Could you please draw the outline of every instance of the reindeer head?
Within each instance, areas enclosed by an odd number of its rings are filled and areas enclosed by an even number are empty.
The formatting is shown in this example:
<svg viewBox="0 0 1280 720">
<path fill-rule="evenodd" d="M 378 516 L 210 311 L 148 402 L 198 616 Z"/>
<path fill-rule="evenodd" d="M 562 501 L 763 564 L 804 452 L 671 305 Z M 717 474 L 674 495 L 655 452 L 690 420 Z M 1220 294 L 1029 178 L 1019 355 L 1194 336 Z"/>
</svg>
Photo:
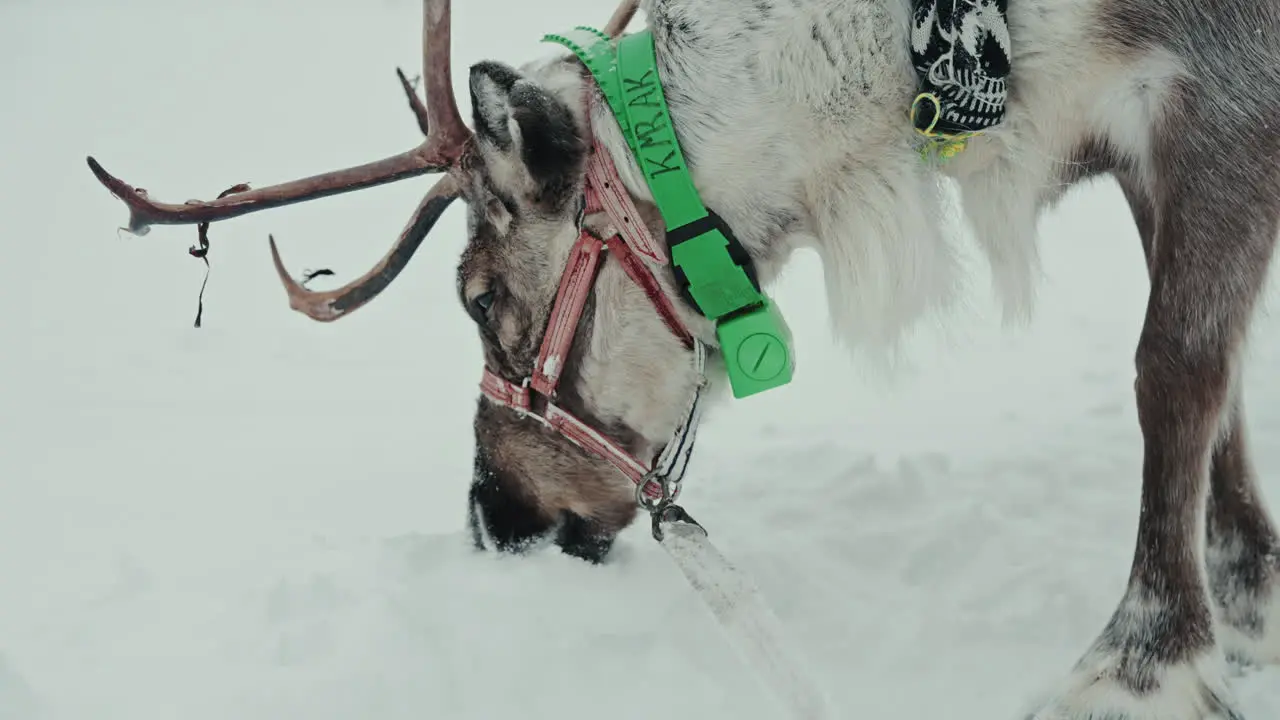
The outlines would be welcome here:
<svg viewBox="0 0 1280 720">
<path fill-rule="evenodd" d="M 517 68 L 496 62 L 479 62 L 469 70 L 474 132 L 463 123 L 449 82 L 450 0 L 424 0 L 425 106 L 401 72 L 400 77 L 426 139 L 414 150 L 367 164 L 251 191 L 239 185 L 212 202 L 157 203 L 87 159 L 94 174 L 131 209 L 130 230 L 141 235 L 153 224 L 205 224 L 253 212 L 430 173 L 443 175 L 425 196 L 393 247 L 368 273 L 342 287 L 324 292 L 307 291 L 287 273 L 273 239 L 269 239 L 273 261 L 293 308 L 318 321 L 334 321 L 367 304 L 393 281 L 452 202 L 460 197 L 467 206 L 467 243 L 456 274 L 459 300 L 475 324 L 482 343 L 485 372 L 474 421 L 476 450 L 467 511 L 477 545 L 515 552 L 550 541 L 572 554 L 598 561 L 608 550 L 615 535 L 635 517 L 637 492 L 627 469 L 648 467 L 665 447 L 700 379 L 688 351 L 696 345 L 683 325 L 698 320 L 673 308 L 665 291 L 633 253 L 597 267 L 606 218 L 589 200 L 585 177 L 593 148 L 585 69 L 573 59 L 558 59 Z M 617 36 L 636 11 L 635 1 L 621 5 L 605 32 Z M 632 206 L 640 222 L 660 228 L 654 208 Z"/>
</svg>

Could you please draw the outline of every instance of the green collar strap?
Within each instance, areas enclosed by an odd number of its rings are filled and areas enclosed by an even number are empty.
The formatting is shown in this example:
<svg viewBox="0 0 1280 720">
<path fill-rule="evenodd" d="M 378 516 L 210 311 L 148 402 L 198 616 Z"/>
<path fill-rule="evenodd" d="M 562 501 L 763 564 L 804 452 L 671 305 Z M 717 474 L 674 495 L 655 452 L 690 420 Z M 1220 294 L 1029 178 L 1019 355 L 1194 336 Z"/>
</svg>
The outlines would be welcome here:
<svg viewBox="0 0 1280 720">
<path fill-rule="evenodd" d="M 578 27 L 565 34 L 548 34 L 542 39 L 569 47 L 585 64 L 599 86 L 644 177 L 666 226 L 667 242 L 676 276 L 688 300 L 714 323 L 734 397 L 741 398 L 787 384 L 792 378 L 795 362 L 787 342 L 780 313 L 770 299 L 758 289 L 747 253 L 721 218 L 704 206 L 685 162 L 671 119 L 658 71 L 652 33 L 647 30 L 620 38 L 615 46 L 608 36 L 594 28 Z"/>
</svg>

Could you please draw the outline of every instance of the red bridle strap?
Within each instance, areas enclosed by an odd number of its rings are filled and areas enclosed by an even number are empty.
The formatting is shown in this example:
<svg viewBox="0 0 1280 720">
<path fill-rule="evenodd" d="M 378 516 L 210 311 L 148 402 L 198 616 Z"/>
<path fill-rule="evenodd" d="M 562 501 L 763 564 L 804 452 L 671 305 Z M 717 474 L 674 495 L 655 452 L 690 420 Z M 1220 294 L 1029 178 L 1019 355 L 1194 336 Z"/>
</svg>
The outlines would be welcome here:
<svg viewBox="0 0 1280 720">
<path fill-rule="evenodd" d="M 534 390 L 548 397 L 554 397 L 564 363 L 574 339 L 584 306 L 595 283 L 604 243 L 584 229 L 570 252 L 553 307 L 547 331 L 544 335 L 531 383 Z"/>
</svg>

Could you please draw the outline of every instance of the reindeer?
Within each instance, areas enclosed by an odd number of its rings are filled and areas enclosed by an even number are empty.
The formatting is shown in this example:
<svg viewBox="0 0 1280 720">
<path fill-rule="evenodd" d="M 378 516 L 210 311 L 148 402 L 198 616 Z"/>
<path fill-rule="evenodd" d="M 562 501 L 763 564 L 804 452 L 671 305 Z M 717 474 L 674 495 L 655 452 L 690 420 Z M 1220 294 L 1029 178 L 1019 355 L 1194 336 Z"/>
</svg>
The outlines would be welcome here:
<svg viewBox="0 0 1280 720">
<path fill-rule="evenodd" d="M 1014 0 L 1008 16 L 1013 53 L 1007 118 L 945 164 L 921 161 L 917 135 L 904 118 L 916 89 L 909 53 L 913 11 L 908 0 L 642 0 L 672 118 L 698 190 L 746 248 L 758 283 L 770 284 L 796 248 L 813 247 L 822 258 L 834 333 L 850 348 L 889 348 L 918 321 L 946 309 L 960 273 L 942 201 L 947 184 L 957 186 L 964 217 L 990 262 L 996 291 L 1010 320 L 1026 320 L 1034 307 L 1036 219 L 1073 185 L 1105 175 L 1116 180 L 1131 208 L 1147 261 L 1151 293 L 1136 350 L 1136 400 L 1143 440 L 1142 503 L 1129 582 L 1112 617 L 1059 688 L 1026 717 L 1036 720 L 1241 718 L 1225 680 L 1225 661 L 1280 662 L 1280 544 L 1252 469 L 1244 424 L 1240 358 L 1280 224 L 1280 137 L 1269 119 L 1280 116 L 1280 6 L 1269 0 Z M 475 418 L 475 469 L 467 506 L 478 545 L 519 553 L 543 541 L 595 562 L 605 558 L 617 533 L 637 517 L 637 486 L 669 445 L 703 384 L 723 390 L 714 326 L 682 297 L 661 241 L 666 229 L 616 121 L 579 58 L 565 51 L 517 67 L 490 60 L 470 67 L 471 130 L 463 123 L 449 85 L 449 0 L 424 0 L 425 105 L 404 85 L 427 140 L 411 151 L 365 165 L 201 202 L 160 204 L 88 160 L 95 175 L 132 210 L 130 230 L 143 234 L 151 224 L 204 223 L 428 173 L 443 176 L 423 199 L 396 244 L 371 272 L 336 290 L 309 292 L 287 274 L 272 238 L 271 253 L 293 309 L 325 322 L 363 307 L 392 281 L 455 198 L 466 202 L 467 244 L 457 270 L 457 294 L 481 338 L 485 367 Z M 616 39 L 638 8 L 626 1 L 605 29 Z"/>
</svg>

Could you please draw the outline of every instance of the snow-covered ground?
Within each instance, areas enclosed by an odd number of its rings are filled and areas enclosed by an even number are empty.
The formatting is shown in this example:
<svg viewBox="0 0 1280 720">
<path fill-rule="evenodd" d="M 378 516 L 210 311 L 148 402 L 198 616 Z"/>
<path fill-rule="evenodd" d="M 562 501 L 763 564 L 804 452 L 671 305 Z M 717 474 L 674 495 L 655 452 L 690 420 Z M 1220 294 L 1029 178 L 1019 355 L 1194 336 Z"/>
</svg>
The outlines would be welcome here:
<svg viewBox="0 0 1280 720">
<path fill-rule="evenodd" d="M 290 312 L 270 265 L 265 235 L 274 233 L 292 270 L 331 266 L 344 281 L 371 266 L 394 238 L 431 177 L 214 225 L 204 328 L 191 328 L 204 265 L 186 255 L 195 230 L 158 227 L 144 239 L 117 232 L 126 212 L 88 173 L 85 154 L 166 201 L 209 196 L 238 181 L 262 185 L 396 152 L 420 141 L 392 69 L 420 67 L 420 4 L 414 0 L 354 3 L 7 1 L 0 6 L 0 481 L 0 719 L 7 720 L 385 720 L 435 718 L 768 718 L 767 699 L 673 564 L 640 526 L 627 533 L 611 563 L 596 568 L 550 553 L 522 561 L 472 553 L 463 526 L 472 441 L 469 430 L 481 360 L 473 328 L 454 300 L 453 269 L 464 238 L 461 210 L 450 212 L 397 284 L 369 307 L 332 326 Z M 1132 401 L 1133 349 L 1147 292 L 1138 243 L 1118 191 L 1108 183 L 1075 193 L 1043 226 L 1046 284 L 1033 326 L 1005 333 L 991 311 L 983 273 L 949 332 L 919 339 L 915 368 L 889 385 L 849 364 L 826 337 L 819 267 L 803 255 L 776 293 L 796 332 L 800 375 L 790 388 L 737 404 L 707 424 L 684 500 L 721 550 L 754 578 L 842 717 L 1012 719 L 1031 696 L 1067 671 L 1113 610 L 1129 568 L 1139 496 L 1141 444 Z M 482 56 L 518 60 L 546 51 L 539 34 L 608 19 L 613 2 L 511 3 L 479 0 L 454 3 L 455 82 L 465 102 L 465 67 Z M 1272 508 L 1280 509 L 1280 391 L 1280 321 L 1261 316 L 1248 364 L 1251 432 Z M 1249 719 L 1280 714 L 1280 671 L 1270 669 L 1234 681 Z"/>
</svg>

